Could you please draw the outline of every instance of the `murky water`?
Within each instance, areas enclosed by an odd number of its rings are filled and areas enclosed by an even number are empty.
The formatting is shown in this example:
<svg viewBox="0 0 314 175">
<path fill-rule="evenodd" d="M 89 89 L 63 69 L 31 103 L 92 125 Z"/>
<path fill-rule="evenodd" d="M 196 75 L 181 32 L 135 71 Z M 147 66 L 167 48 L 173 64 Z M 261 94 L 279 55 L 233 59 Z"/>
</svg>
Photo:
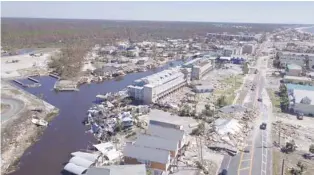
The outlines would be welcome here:
<svg viewBox="0 0 314 175">
<path fill-rule="evenodd" d="M 92 104 L 97 94 L 109 92 L 117 92 L 133 82 L 134 80 L 154 73 L 160 71 L 165 68 L 169 67 L 169 63 L 165 66 L 157 69 L 139 73 L 135 73 L 127 75 L 120 81 L 111 80 L 98 84 L 82 85 L 79 92 L 56 92 L 53 90 L 53 86 L 56 80 L 51 77 L 43 77 L 37 78 L 43 86 L 36 88 L 29 88 L 25 90 L 37 96 L 43 94 L 46 101 L 60 109 L 59 116 L 55 117 L 40 139 L 32 146 L 26 150 L 20 161 L 20 169 L 10 174 L 13 175 L 56 175 L 60 174 L 65 164 L 70 158 L 70 153 L 72 152 L 86 149 L 90 142 L 95 142 L 95 140 L 91 134 L 85 133 L 86 129 L 84 125 L 81 123 L 85 116 L 88 109 Z M 181 61 L 174 61 L 175 65 L 182 63 Z M 29 79 L 22 82 L 29 83 Z"/>
</svg>

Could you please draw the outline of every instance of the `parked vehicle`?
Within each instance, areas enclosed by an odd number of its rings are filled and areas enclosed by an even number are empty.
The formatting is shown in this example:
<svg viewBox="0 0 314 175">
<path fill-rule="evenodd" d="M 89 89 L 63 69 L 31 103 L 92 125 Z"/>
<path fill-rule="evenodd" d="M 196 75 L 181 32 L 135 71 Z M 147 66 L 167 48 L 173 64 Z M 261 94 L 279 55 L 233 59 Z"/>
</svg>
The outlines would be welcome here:
<svg viewBox="0 0 314 175">
<path fill-rule="evenodd" d="M 258 101 L 261 102 L 262 102 L 262 98 L 258 98 Z"/>
<path fill-rule="evenodd" d="M 228 173 L 229 172 L 225 169 L 223 169 L 220 174 L 221 175 L 227 175 Z"/>
<path fill-rule="evenodd" d="M 303 120 L 303 118 L 304 114 L 302 113 L 297 113 L 296 115 L 298 120 Z"/>
<path fill-rule="evenodd" d="M 263 122 L 260 126 L 260 129 L 265 130 L 267 125 L 267 124 Z"/>
</svg>

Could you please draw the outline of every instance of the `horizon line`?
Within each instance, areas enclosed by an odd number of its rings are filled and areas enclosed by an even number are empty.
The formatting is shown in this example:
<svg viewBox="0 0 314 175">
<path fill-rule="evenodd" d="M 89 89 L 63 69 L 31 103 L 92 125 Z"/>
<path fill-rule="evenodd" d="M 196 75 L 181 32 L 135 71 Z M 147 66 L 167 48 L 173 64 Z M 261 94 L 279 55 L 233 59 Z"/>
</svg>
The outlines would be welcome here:
<svg viewBox="0 0 314 175">
<path fill-rule="evenodd" d="M 57 20 L 88 20 L 107 21 L 121 21 L 128 22 L 126 21 L 141 22 L 170 22 L 195 23 L 217 23 L 221 24 L 222 23 L 241 24 L 260 24 L 273 25 L 277 24 L 278 25 L 314 25 L 314 24 L 306 23 L 308 24 L 294 23 L 268 23 L 250 22 L 222 22 L 204 21 L 174 21 L 164 20 L 166 21 L 160 20 L 146 20 L 136 19 L 138 20 L 130 19 L 101 19 L 83 18 L 54 18 L 36 17 L 5 17 L 1 16 L 1 19 L 9 18 L 12 19 L 38 19 Z"/>
</svg>

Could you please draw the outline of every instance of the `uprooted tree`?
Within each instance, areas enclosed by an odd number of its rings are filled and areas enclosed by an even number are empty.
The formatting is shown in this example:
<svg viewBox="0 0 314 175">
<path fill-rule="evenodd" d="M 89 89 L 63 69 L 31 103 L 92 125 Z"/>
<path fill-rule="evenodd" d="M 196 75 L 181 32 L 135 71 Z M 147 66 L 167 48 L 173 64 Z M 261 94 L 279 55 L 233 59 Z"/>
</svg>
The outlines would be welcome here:
<svg viewBox="0 0 314 175">
<path fill-rule="evenodd" d="M 83 64 L 84 58 L 88 50 L 88 46 L 87 48 L 86 45 L 68 45 L 63 48 L 57 53 L 53 56 L 48 64 L 49 68 L 53 69 L 54 72 L 60 76 L 65 79 L 76 77 Z"/>
</svg>

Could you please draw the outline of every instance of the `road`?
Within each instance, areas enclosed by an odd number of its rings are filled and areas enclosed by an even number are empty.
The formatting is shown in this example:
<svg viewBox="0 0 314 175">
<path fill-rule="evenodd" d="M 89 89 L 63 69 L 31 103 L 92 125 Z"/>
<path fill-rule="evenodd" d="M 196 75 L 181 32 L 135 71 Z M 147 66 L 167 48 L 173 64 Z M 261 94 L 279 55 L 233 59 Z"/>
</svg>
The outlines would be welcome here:
<svg viewBox="0 0 314 175">
<path fill-rule="evenodd" d="M 6 98 L 2 97 L 1 99 L 1 103 L 7 104 L 11 106 L 10 107 L 9 109 L 4 111 L 4 113 L 1 113 L 1 123 L 5 122 L 6 121 L 11 117 L 18 114 L 24 107 L 24 102 L 21 101 L 17 99 L 11 98 Z"/>
<path fill-rule="evenodd" d="M 272 109 L 271 102 L 266 91 L 265 86 L 267 66 L 267 61 L 270 57 L 259 57 L 257 61 L 256 67 L 260 70 L 258 73 L 254 75 L 253 83 L 256 85 L 256 89 L 247 93 L 246 99 L 243 105 L 249 108 L 253 108 L 258 110 L 260 115 L 254 122 L 254 129 L 248 137 L 245 150 L 249 150 L 249 152 L 239 152 L 236 156 L 231 157 L 226 155 L 221 166 L 220 171 L 224 169 L 228 169 L 228 175 L 272 175 L 272 155 L 271 148 L 272 144 L 271 137 L 271 129 Z M 262 131 L 259 127 L 262 122 L 267 123 L 267 129 Z M 263 102 L 258 102 L 257 98 L 261 98 L 262 96 Z M 263 50 L 265 46 L 261 46 L 261 50 Z M 265 42 L 266 47 L 268 43 Z"/>
</svg>

